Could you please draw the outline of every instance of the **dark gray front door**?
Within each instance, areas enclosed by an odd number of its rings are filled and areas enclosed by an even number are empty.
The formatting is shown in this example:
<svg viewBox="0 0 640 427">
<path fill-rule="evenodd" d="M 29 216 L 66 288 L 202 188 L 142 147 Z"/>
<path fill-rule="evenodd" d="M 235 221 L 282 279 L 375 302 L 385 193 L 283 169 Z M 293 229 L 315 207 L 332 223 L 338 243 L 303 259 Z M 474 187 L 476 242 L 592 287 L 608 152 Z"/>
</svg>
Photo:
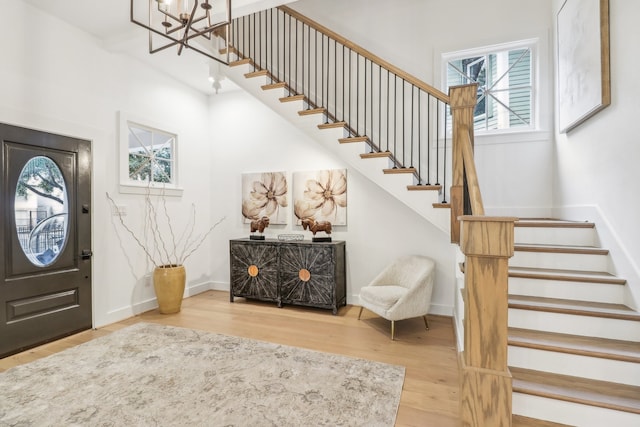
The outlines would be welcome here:
<svg viewBox="0 0 640 427">
<path fill-rule="evenodd" d="M 90 179 L 91 159 L 90 142 L 68 137 L 7 125 L 0 123 L 1 162 L 0 193 L 2 204 L 0 215 L 0 357 L 82 330 L 92 327 L 91 302 L 91 262 Z"/>
</svg>

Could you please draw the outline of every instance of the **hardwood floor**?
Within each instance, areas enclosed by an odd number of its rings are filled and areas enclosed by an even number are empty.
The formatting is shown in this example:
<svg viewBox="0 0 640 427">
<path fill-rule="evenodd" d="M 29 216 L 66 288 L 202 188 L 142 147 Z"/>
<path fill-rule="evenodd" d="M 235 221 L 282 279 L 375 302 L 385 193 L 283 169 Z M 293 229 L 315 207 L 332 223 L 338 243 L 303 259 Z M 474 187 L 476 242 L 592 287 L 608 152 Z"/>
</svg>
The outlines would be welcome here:
<svg viewBox="0 0 640 427">
<path fill-rule="evenodd" d="M 191 328 L 255 339 L 405 366 L 406 375 L 396 423 L 397 427 L 458 426 L 458 371 L 454 332 L 451 317 L 428 316 L 430 331 L 425 330 L 423 320 L 419 318 L 396 322 L 396 341 L 390 341 L 390 323 L 365 310 L 360 321 L 356 318 L 360 307 L 350 306 L 341 308 L 337 316 L 332 316 L 331 311 L 287 306 L 279 310 L 274 304 L 251 301 L 238 298 L 230 304 L 227 292 L 209 291 L 184 300 L 181 313 L 161 316 L 156 310 L 95 330 L 86 331 L 0 360 L 0 371 L 47 356 L 138 322 L 150 322 Z"/>
</svg>

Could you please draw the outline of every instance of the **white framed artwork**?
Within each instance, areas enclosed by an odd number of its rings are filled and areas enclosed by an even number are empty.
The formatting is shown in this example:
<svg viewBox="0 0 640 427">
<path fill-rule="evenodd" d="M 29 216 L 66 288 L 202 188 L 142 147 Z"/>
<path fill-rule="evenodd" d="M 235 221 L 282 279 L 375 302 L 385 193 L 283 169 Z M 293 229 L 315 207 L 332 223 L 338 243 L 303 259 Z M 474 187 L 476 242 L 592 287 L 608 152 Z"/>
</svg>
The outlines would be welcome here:
<svg viewBox="0 0 640 427">
<path fill-rule="evenodd" d="M 347 225 L 346 211 L 347 207 L 347 169 L 333 169 L 325 170 L 301 172 L 294 172 L 292 177 L 293 187 L 294 213 L 296 217 L 296 222 L 299 226 L 303 218 L 311 218 L 317 221 L 327 221 L 334 225 Z"/>
<path fill-rule="evenodd" d="M 609 0 L 566 0 L 557 15 L 557 43 L 558 65 L 557 87 L 559 128 L 561 133 L 568 132 L 610 104 L 609 38 Z"/>
<path fill-rule="evenodd" d="M 287 224 L 288 190 L 288 184 L 285 172 L 264 172 L 260 173 L 246 173 L 242 174 L 242 214 L 244 219 L 244 223 L 251 223 L 252 220 L 256 220 L 266 216 L 269 220 L 269 224 Z"/>
</svg>

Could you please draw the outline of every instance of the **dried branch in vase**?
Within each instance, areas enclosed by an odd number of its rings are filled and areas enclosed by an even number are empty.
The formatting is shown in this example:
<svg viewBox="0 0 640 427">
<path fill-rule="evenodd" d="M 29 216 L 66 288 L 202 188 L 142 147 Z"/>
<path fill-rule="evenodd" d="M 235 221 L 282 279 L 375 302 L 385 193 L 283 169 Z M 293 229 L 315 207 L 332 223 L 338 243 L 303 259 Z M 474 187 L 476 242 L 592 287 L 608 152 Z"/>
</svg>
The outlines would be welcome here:
<svg viewBox="0 0 640 427">
<path fill-rule="evenodd" d="M 195 236 L 195 204 L 191 204 L 189 220 L 176 240 L 172 219 L 167 206 L 164 190 L 158 197 L 158 202 L 154 204 L 149 189 L 145 195 L 143 236 L 135 232 L 125 223 L 122 212 L 118 209 L 115 201 L 107 191 L 106 196 L 122 226 L 143 251 L 148 259 L 155 267 L 183 265 L 186 260 L 199 248 L 210 234 L 226 217 L 221 218 L 209 228 L 206 232 L 199 236 Z"/>
</svg>

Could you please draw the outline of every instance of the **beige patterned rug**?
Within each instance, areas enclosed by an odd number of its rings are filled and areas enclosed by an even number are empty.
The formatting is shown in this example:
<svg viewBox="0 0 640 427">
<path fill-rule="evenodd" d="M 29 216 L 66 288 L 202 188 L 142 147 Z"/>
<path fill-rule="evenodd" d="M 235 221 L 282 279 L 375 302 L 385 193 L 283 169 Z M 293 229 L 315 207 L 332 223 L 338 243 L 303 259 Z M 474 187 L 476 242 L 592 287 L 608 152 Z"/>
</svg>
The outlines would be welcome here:
<svg viewBox="0 0 640 427">
<path fill-rule="evenodd" d="M 34 362 L 14 368 L 0 374 L 0 426 L 327 426 L 393 426 L 404 380 L 404 367 L 195 330 L 140 323 Z"/>
</svg>

